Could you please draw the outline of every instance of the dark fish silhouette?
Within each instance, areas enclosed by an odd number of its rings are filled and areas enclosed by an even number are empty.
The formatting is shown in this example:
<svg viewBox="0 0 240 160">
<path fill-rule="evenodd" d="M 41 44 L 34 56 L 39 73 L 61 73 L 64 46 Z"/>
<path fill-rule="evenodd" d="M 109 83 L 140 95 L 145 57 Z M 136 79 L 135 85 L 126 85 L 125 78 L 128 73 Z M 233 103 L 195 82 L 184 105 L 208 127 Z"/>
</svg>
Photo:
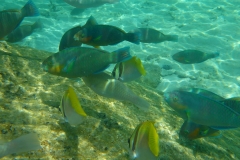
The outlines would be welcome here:
<svg viewBox="0 0 240 160">
<path fill-rule="evenodd" d="M 32 34 L 33 33 L 35 29 L 40 28 L 42 28 L 42 23 L 39 21 L 35 22 L 35 23 L 30 25 L 29 23 L 29 25 L 25 24 L 27 25 L 22 25 L 19 27 L 18 27 L 12 32 L 8 35 L 6 36 L 5 40 L 8 42 L 17 42 Z"/>
<path fill-rule="evenodd" d="M 13 10 L 15 9 L 5 10 L 0 12 L 0 39 L 2 39 L 7 35 L 17 28 L 20 24 L 24 18 L 25 17 L 38 16 L 39 14 L 38 10 L 34 3 L 30 0 L 29 0 L 21 10 Z"/>
<path fill-rule="evenodd" d="M 74 35 L 80 30 L 83 28 L 81 26 L 77 26 L 72 28 L 71 29 L 64 33 L 64 34 L 61 39 L 59 47 L 59 51 L 63 50 L 63 49 L 77 46 L 81 46 L 82 44 L 82 42 L 81 41 L 77 41 L 74 39 Z M 83 27 L 91 25 L 96 25 L 97 23 L 94 17 L 92 16 L 90 16 L 90 17 L 86 23 Z"/>
<path fill-rule="evenodd" d="M 219 53 L 206 53 L 196 50 L 184 50 L 186 51 L 182 51 L 177 53 L 172 56 L 172 58 L 176 61 L 180 63 L 186 64 L 190 64 L 199 63 L 203 62 L 211 58 L 214 58 L 219 56 Z"/>
<path fill-rule="evenodd" d="M 140 42 L 147 43 L 160 43 L 166 41 L 170 41 L 177 42 L 178 40 L 178 36 L 176 35 L 165 35 L 159 31 L 151 28 L 139 28 L 135 30 L 138 31 L 139 31 L 141 36 L 140 37 Z"/>
<path fill-rule="evenodd" d="M 114 26 L 106 25 L 93 25 L 91 26 L 87 26 L 82 28 L 79 32 L 74 35 L 74 39 L 88 45 L 91 45 L 95 47 L 101 46 L 114 45 L 126 40 L 127 41 L 137 44 L 139 44 L 140 37 L 140 33 L 138 32 L 131 33 L 127 33 L 119 28 Z"/>
</svg>

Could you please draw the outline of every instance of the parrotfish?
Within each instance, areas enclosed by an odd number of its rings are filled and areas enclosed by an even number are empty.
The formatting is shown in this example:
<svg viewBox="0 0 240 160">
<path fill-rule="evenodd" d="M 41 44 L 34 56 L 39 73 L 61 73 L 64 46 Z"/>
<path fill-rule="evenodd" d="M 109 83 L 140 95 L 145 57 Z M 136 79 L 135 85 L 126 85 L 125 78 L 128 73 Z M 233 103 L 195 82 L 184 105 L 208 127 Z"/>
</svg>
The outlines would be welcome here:
<svg viewBox="0 0 240 160">
<path fill-rule="evenodd" d="M 239 113 L 240 113 L 240 97 L 232 97 L 234 98 L 230 98 L 220 101 L 221 103 L 229 107 L 235 111 Z"/>
<path fill-rule="evenodd" d="M 159 159 L 160 152 L 159 141 L 159 137 L 155 127 L 154 126 L 154 122 L 149 121 L 143 122 L 136 127 L 129 140 L 128 139 L 130 151 L 130 158 L 136 160 L 155 160 Z"/>
<path fill-rule="evenodd" d="M 139 28 L 135 30 L 139 32 L 140 32 L 140 42 L 147 43 L 160 43 L 166 41 L 170 41 L 177 42 L 178 40 L 178 36 L 176 35 L 165 35 L 159 31 L 151 28 Z"/>
<path fill-rule="evenodd" d="M 71 87 L 69 87 L 69 88 L 65 93 L 62 98 L 60 105 L 60 108 L 63 115 L 66 121 L 69 122 L 70 125 L 77 125 L 83 122 L 87 115 L 82 108 L 75 92 L 73 88 Z"/>
<path fill-rule="evenodd" d="M 185 91 L 194 93 L 199 94 L 203 96 L 207 97 L 216 101 L 222 101 L 226 99 L 214 93 L 204 89 L 196 88 L 191 88 L 189 89 L 183 91 Z"/>
<path fill-rule="evenodd" d="M 146 75 L 146 71 L 145 71 L 143 66 L 141 60 L 135 56 L 133 57 L 127 61 L 121 62 L 116 64 L 112 72 L 112 76 L 119 80 L 123 82 L 131 81 L 136 79 L 142 76 L 142 75 Z"/>
<path fill-rule="evenodd" d="M 220 131 L 207 126 L 200 125 L 192 122 L 185 121 L 182 126 L 179 133 L 179 138 L 183 138 L 182 137 L 192 140 L 199 138 L 206 137 L 215 137 L 220 135 Z"/>
<path fill-rule="evenodd" d="M 37 8 L 33 2 L 31 1 L 33 0 L 29 0 L 21 10 L 13 10 L 15 9 L 5 10 L 0 12 L 0 40 L 4 38 L 7 35 L 17 28 L 20 24 L 24 18 L 25 17 L 38 16 L 39 14 L 39 12 Z"/>
<path fill-rule="evenodd" d="M 63 50 L 63 49 L 77 46 L 81 46 L 83 42 L 77 41 L 74 39 L 74 35 L 80 30 L 82 29 L 82 26 L 77 26 L 72 28 L 71 29 L 64 33 L 64 34 L 61 39 L 59 47 L 59 51 Z M 85 27 L 91 25 L 96 25 L 97 23 L 94 17 L 92 16 L 90 16 L 90 17 L 86 23 L 83 27 Z"/>
<path fill-rule="evenodd" d="M 97 7 L 103 5 L 107 3 L 114 3 L 120 1 L 118 0 L 63 0 L 70 5 L 71 5 L 77 8 L 81 8 L 84 9 L 93 7 Z"/>
<path fill-rule="evenodd" d="M 41 147 L 40 143 L 36 134 L 32 133 L 26 135 L 24 135 L 17 138 L 7 143 L 3 144 L 0 145 L 0 158 L 5 157 L 3 156 L 9 155 L 14 153 L 19 154 L 17 153 L 27 152 L 35 150 L 41 149 Z"/>
<path fill-rule="evenodd" d="M 178 111 L 183 115 L 186 114 L 186 119 L 191 122 L 193 122 L 200 125 L 208 126 L 214 129 L 228 129 L 235 128 L 240 126 L 240 115 L 238 111 L 234 110 L 230 107 L 225 105 L 220 102 L 211 99 L 202 95 L 194 93 L 184 91 L 180 91 L 176 90 L 176 91 L 165 93 L 164 96 L 165 99 L 170 106 L 171 107 Z"/>
<path fill-rule="evenodd" d="M 18 27 L 12 32 L 8 35 L 6 36 L 5 40 L 8 42 L 17 42 L 32 34 L 33 33 L 35 29 L 40 28 L 42 28 L 42 23 L 39 21 L 34 22 L 36 23 L 29 25 L 31 24 L 28 24 L 22 25 Z"/>
<path fill-rule="evenodd" d="M 131 58 L 129 50 L 130 47 L 126 47 L 110 53 L 106 51 L 94 48 L 82 47 L 73 47 L 71 48 L 67 48 L 52 55 L 43 61 L 42 66 L 44 70 L 45 71 L 50 73 L 54 75 L 71 78 L 82 77 L 87 76 L 93 74 L 99 73 L 105 70 L 110 64 L 115 63 L 116 63 L 127 60 Z"/>
<path fill-rule="evenodd" d="M 207 53 L 196 50 L 185 50 L 180 52 L 179 52 L 173 55 L 172 58 L 176 61 L 180 63 L 187 64 L 189 64 L 200 63 L 212 58 L 214 58 L 219 56 L 219 53 L 215 52 L 217 53 Z"/>
<path fill-rule="evenodd" d="M 94 25 L 90 26 L 87 26 L 82 28 L 79 32 L 74 35 L 74 39 L 83 43 L 89 45 L 96 47 L 103 46 L 111 45 L 115 45 L 125 40 L 136 44 L 139 44 L 140 37 L 140 33 L 139 32 L 127 33 L 121 29 L 117 27 L 109 25 Z"/>
<path fill-rule="evenodd" d="M 102 96 L 115 99 L 118 100 L 128 101 L 132 103 L 141 109 L 146 110 L 148 110 L 149 106 L 149 103 L 145 100 L 137 95 L 132 91 L 124 84 L 120 81 L 115 79 L 110 75 L 109 75 L 106 73 L 103 72 L 101 73 L 87 76 L 82 78 L 85 84 L 90 88 L 96 93 Z"/>
</svg>

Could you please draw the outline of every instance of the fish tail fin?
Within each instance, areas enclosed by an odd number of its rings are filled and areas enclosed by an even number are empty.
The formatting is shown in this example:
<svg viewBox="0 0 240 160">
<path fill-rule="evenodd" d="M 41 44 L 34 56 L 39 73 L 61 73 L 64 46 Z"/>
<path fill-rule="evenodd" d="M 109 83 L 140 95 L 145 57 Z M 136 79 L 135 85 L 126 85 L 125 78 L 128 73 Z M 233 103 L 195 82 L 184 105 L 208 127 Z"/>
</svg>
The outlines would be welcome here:
<svg viewBox="0 0 240 160">
<path fill-rule="evenodd" d="M 138 31 L 140 30 L 135 30 L 131 32 L 125 34 L 125 40 L 126 40 L 133 43 L 138 44 L 140 44 L 141 34 L 142 33 Z"/>
<path fill-rule="evenodd" d="M 129 60 L 130 59 L 131 59 L 130 51 L 130 47 L 126 47 L 119 49 L 113 52 L 113 56 L 112 59 L 113 57 L 112 61 L 113 63 L 117 63 Z"/>
<path fill-rule="evenodd" d="M 168 41 L 178 42 L 178 35 L 168 35 L 167 38 Z"/>
<path fill-rule="evenodd" d="M 35 4 L 34 4 L 32 0 L 29 0 L 21 10 L 24 17 L 26 17 L 39 16 L 40 14 L 38 9 Z"/>
<path fill-rule="evenodd" d="M 39 20 L 37 20 L 32 26 L 32 28 L 33 30 L 38 28 L 42 29 L 43 27 L 43 25 L 41 21 Z"/>
<path fill-rule="evenodd" d="M 8 155 L 14 153 L 28 152 L 29 151 L 41 149 L 41 146 L 36 134 L 32 133 L 29 134 L 25 135 L 24 135 L 15 139 L 8 143 L 7 142 L 7 147 L 4 153 L 4 155 L 2 154 L 0 154 L 0 158 L 2 156 Z"/>
</svg>

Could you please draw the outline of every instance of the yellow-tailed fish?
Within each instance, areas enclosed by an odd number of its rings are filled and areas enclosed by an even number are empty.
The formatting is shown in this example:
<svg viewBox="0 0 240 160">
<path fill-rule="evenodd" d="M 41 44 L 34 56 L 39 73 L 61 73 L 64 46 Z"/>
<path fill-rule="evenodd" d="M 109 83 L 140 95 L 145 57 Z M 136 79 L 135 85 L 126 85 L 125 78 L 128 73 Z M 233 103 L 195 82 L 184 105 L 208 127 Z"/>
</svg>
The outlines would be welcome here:
<svg viewBox="0 0 240 160">
<path fill-rule="evenodd" d="M 131 159 L 138 160 L 155 160 L 159 159 L 160 150 L 159 143 L 159 137 L 155 127 L 154 126 L 154 122 L 148 121 L 144 122 L 143 122 L 136 127 L 132 135 L 129 140 L 130 154 Z"/>
<path fill-rule="evenodd" d="M 87 115 L 82 108 L 75 92 L 73 88 L 71 87 L 69 87 L 69 88 L 65 93 L 62 98 L 60 106 L 61 111 L 66 121 L 69 122 L 70 125 L 77 125 L 83 122 L 84 119 Z"/>
<path fill-rule="evenodd" d="M 144 68 L 140 59 L 135 56 L 130 59 L 126 61 L 122 62 L 116 64 L 112 72 L 112 76 L 121 81 L 125 82 L 134 80 L 141 77 L 142 75 L 146 75 L 146 72 Z"/>
<path fill-rule="evenodd" d="M 36 134 L 32 133 L 29 134 L 25 135 L 24 135 L 17 138 L 11 141 L 4 144 L 0 144 L 0 158 L 14 153 L 19 154 L 17 153 L 27 152 L 35 150 L 41 149 L 41 147 L 40 143 Z"/>
</svg>

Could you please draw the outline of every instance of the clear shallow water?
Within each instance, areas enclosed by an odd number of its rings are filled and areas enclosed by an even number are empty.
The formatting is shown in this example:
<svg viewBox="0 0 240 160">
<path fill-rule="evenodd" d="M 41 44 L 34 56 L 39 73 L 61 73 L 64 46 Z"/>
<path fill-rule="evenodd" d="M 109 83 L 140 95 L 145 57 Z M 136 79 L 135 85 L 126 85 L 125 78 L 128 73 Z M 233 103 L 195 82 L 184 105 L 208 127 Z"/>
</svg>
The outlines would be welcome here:
<svg viewBox="0 0 240 160">
<path fill-rule="evenodd" d="M 240 2 L 236 0 L 224 1 L 200 1 L 166 0 L 162 1 L 122 0 L 118 3 L 105 5 L 97 8 L 88 9 L 79 15 L 71 16 L 70 12 L 73 8 L 62 1 L 57 0 L 51 5 L 49 1 L 41 1 L 34 0 L 34 2 L 39 8 L 42 16 L 31 18 L 25 18 L 23 23 L 33 22 L 40 18 L 44 25 L 44 29 L 37 31 L 17 44 L 34 48 L 40 50 L 48 51 L 53 53 L 57 52 L 60 40 L 65 31 L 79 24 L 83 25 L 91 14 L 101 24 L 107 24 L 117 26 L 128 32 L 137 27 L 150 27 L 159 30 L 165 34 L 175 34 L 179 36 L 179 40 L 177 43 L 171 42 L 165 42 L 157 44 L 145 44 L 137 45 L 126 42 L 113 46 L 103 47 L 103 49 L 111 51 L 126 46 L 130 46 L 132 54 L 136 55 L 146 63 L 154 64 L 159 68 L 163 65 L 170 65 L 173 69 L 169 71 L 162 69 L 161 78 L 158 85 L 155 89 L 162 92 L 168 91 L 180 87 L 195 87 L 207 89 L 226 98 L 240 95 L 240 52 L 240 12 L 239 10 Z M 200 64 L 190 65 L 182 65 L 172 60 L 171 55 L 177 52 L 186 49 L 195 49 L 208 52 L 220 52 L 220 57 L 206 61 Z M 21 8 L 27 1 L 18 1 L 2 0 L 0 10 L 14 8 Z M 147 61 L 149 55 L 156 55 L 151 59 Z M 159 77 L 152 77 L 152 79 L 159 79 Z M 231 131 L 226 132 L 231 135 Z"/>
</svg>

